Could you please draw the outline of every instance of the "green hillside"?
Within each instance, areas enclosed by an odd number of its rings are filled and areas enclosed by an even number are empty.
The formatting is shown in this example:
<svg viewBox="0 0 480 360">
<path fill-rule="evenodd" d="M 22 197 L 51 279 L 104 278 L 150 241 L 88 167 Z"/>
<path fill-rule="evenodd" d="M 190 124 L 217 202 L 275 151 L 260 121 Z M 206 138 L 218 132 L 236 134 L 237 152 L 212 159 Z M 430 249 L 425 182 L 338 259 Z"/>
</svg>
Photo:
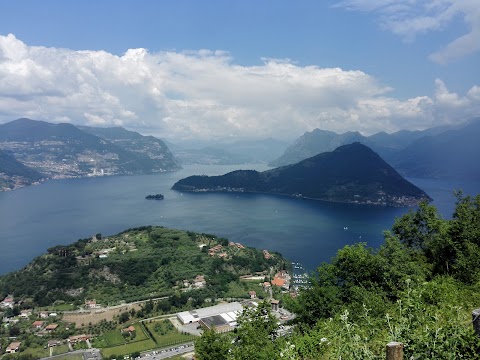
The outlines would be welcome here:
<svg viewBox="0 0 480 360">
<path fill-rule="evenodd" d="M 192 283 L 198 274 L 204 276 L 206 282 L 204 296 L 216 298 L 224 295 L 228 290 L 230 283 L 238 281 L 240 275 L 262 272 L 269 273 L 271 268 L 278 269 L 287 267 L 287 263 L 278 253 L 266 260 L 261 250 L 230 245 L 228 240 L 210 235 L 157 227 L 148 226 L 129 230 L 113 236 L 79 240 L 71 245 L 51 247 L 47 253 L 38 257 L 23 269 L 0 277 L 0 294 L 12 294 L 17 298 L 32 298 L 35 305 L 45 306 L 60 301 L 83 303 L 85 298 L 93 298 L 102 304 L 115 303 L 168 295 L 184 287 L 184 281 Z M 213 247 L 218 251 L 210 251 Z"/>
<path fill-rule="evenodd" d="M 18 186 L 28 185 L 43 178 L 42 174 L 37 171 L 26 166 L 17 160 L 16 161 L 15 157 L 4 151 L 0 150 L 0 191 L 4 189 L 12 189 Z"/>
</svg>

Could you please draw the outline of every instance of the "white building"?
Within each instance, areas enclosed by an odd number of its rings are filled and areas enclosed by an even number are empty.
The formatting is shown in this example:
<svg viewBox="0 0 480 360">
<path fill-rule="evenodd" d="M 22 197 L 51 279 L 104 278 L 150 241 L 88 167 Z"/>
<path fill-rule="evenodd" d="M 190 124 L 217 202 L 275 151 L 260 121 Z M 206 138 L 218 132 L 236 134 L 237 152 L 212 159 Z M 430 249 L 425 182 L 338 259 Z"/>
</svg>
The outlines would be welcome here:
<svg viewBox="0 0 480 360">
<path fill-rule="evenodd" d="M 233 326 L 236 325 L 236 319 L 239 314 L 243 311 L 243 306 L 238 302 L 232 302 L 199 309 L 188 311 L 181 312 L 177 314 L 177 317 L 180 322 L 185 325 L 185 324 L 196 323 L 203 319 L 215 316 L 220 316 Z"/>
</svg>

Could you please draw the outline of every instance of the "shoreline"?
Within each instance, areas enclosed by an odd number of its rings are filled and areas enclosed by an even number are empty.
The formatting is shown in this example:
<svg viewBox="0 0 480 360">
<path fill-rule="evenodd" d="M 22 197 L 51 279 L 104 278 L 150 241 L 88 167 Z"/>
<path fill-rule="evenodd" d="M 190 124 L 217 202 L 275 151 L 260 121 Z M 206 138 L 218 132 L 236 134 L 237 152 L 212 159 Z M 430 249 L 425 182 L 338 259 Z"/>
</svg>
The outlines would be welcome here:
<svg viewBox="0 0 480 360">
<path fill-rule="evenodd" d="M 277 196 L 293 198 L 311 200 L 327 203 L 349 204 L 352 205 L 383 207 L 402 208 L 411 208 L 417 206 L 420 202 L 424 200 L 433 201 L 433 199 L 429 197 L 428 199 L 423 198 L 419 200 L 414 204 L 406 204 L 384 203 L 378 203 L 370 202 L 372 203 L 363 202 L 347 201 L 343 201 L 331 199 L 324 199 L 316 198 L 300 195 L 296 195 L 284 193 L 271 192 L 251 191 L 247 191 L 243 190 L 239 191 L 231 190 L 213 190 L 203 189 L 199 190 L 177 189 L 173 187 L 171 189 L 178 192 L 195 193 L 234 193 L 236 194 L 241 193 L 252 194 L 273 195 Z"/>
</svg>

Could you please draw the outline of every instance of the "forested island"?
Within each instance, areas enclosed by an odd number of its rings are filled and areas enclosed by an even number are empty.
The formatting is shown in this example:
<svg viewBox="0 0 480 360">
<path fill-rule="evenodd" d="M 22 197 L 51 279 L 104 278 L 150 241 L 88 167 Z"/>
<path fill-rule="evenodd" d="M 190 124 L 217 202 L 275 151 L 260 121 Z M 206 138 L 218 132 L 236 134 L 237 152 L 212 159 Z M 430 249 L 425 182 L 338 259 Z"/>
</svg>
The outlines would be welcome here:
<svg viewBox="0 0 480 360">
<path fill-rule="evenodd" d="M 162 200 L 164 199 L 164 195 L 160 194 L 156 194 L 154 195 L 150 194 L 145 197 L 145 199 L 150 200 Z"/>
<path fill-rule="evenodd" d="M 173 189 L 181 191 L 202 192 L 256 192 L 278 194 L 322 200 L 326 201 L 365 204 L 400 206 L 410 206 L 418 204 L 421 200 L 430 199 L 426 193 L 405 179 L 376 153 L 366 146 L 358 143 L 338 147 L 335 151 L 320 154 L 297 163 L 262 172 L 251 170 L 237 170 L 221 176 L 190 176 L 175 183 Z"/>
</svg>

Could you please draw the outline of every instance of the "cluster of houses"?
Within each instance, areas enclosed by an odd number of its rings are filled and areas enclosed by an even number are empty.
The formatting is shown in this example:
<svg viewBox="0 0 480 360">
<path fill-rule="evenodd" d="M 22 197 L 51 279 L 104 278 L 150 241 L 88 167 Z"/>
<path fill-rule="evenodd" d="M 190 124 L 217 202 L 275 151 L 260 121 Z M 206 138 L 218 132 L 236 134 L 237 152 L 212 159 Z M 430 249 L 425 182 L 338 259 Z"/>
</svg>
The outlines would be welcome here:
<svg viewBox="0 0 480 360">
<path fill-rule="evenodd" d="M 271 281 L 272 285 L 277 286 L 286 290 L 288 290 L 290 287 L 291 276 L 289 274 L 286 270 L 283 270 L 276 273 L 273 280 Z"/>
<path fill-rule="evenodd" d="M 3 322 L 10 325 L 14 325 L 21 321 L 33 321 L 30 326 L 30 332 L 38 336 L 47 336 L 55 333 L 59 328 L 59 324 L 54 321 L 59 315 L 55 312 L 42 311 L 34 313 L 32 309 L 22 309 L 17 316 L 7 317 L 3 317 Z M 9 309 L 14 309 L 15 306 L 21 305 L 21 302 L 15 303 L 13 295 L 9 295 L 0 302 L 0 308 L 4 310 Z M 92 335 L 79 335 L 71 336 L 65 341 L 70 344 L 73 344 L 90 339 Z M 5 350 L 5 353 L 12 354 L 18 352 L 21 346 L 21 341 L 12 341 Z M 49 348 L 61 345 L 66 342 L 63 340 L 49 340 L 47 344 Z M 98 306 L 95 300 L 85 300 L 85 307 L 90 308 L 97 308 Z M 37 319 L 31 320 L 32 315 L 36 315 Z"/>
<path fill-rule="evenodd" d="M 0 304 L 0 308 L 5 308 L 5 309 L 9 308 L 12 309 L 14 305 L 15 304 L 13 295 L 9 295 L 5 297 Z"/>
<path fill-rule="evenodd" d="M 48 320 L 34 320 L 31 326 L 31 331 L 39 336 L 43 336 L 51 334 L 58 328 L 58 324 L 49 322 Z M 4 317 L 2 321 L 7 324 L 14 325 L 22 320 L 26 321 L 29 320 L 33 313 L 32 309 L 23 309 L 16 317 Z M 14 305 L 18 305 L 15 301 L 13 295 L 8 295 L 0 302 L 0 306 L 3 310 L 14 309 Z M 21 341 L 13 341 L 5 348 L 5 353 L 11 354 L 19 351 L 21 345 Z M 53 318 L 57 316 L 57 313 L 43 311 L 38 313 L 37 314 L 38 318 L 43 319 Z"/>
<path fill-rule="evenodd" d="M 225 258 L 229 255 L 227 253 L 223 248 L 225 248 L 220 244 L 218 244 L 211 248 L 210 248 L 208 252 L 210 256 L 217 256 L 221 258 Z M 240 250 L 245 249 L 245 246 L 240 243 L 236 243 L 230 241 L 227 247 L 239 249 Z"/>
<path fill-rule="evenodd" d="M 243 249 L 245 248 L 242 244 L 233 242 L 229 242 L 229 246 L 231 247 L 235 247 L 239 249 Z"/>
<path fill-rule="evenodd" d="M 291 277 L 288 273 L 287 271 L 283 270 L 278 272 L 277 272 L 271 282 L 263 282 L 262 286 L 265 292 L 269 292 L 271 288 L 272 285 L 283 289 L 284 290 L 289 290 L 290 286 Z"/>
<path fill-rule="evenodd" d="M 183 281 L 183 287 L 186 289 L 200 289 L 205 287 L 206 285 L 206 281 L 204 275 L 198 275 L 192 280 L 194 281 L 184 280 Z"/>
<path fill-rule="evenodd" d="M 208 252 L 210 256 L 217 256 L 221 258 L 225 258 L 227 257 L 227 253 L 225 251 L 219 252 L 221 251 L 223 247 L 221 244 L 218 244 L 211 248 L 210 248 Z"/>
</svg>

